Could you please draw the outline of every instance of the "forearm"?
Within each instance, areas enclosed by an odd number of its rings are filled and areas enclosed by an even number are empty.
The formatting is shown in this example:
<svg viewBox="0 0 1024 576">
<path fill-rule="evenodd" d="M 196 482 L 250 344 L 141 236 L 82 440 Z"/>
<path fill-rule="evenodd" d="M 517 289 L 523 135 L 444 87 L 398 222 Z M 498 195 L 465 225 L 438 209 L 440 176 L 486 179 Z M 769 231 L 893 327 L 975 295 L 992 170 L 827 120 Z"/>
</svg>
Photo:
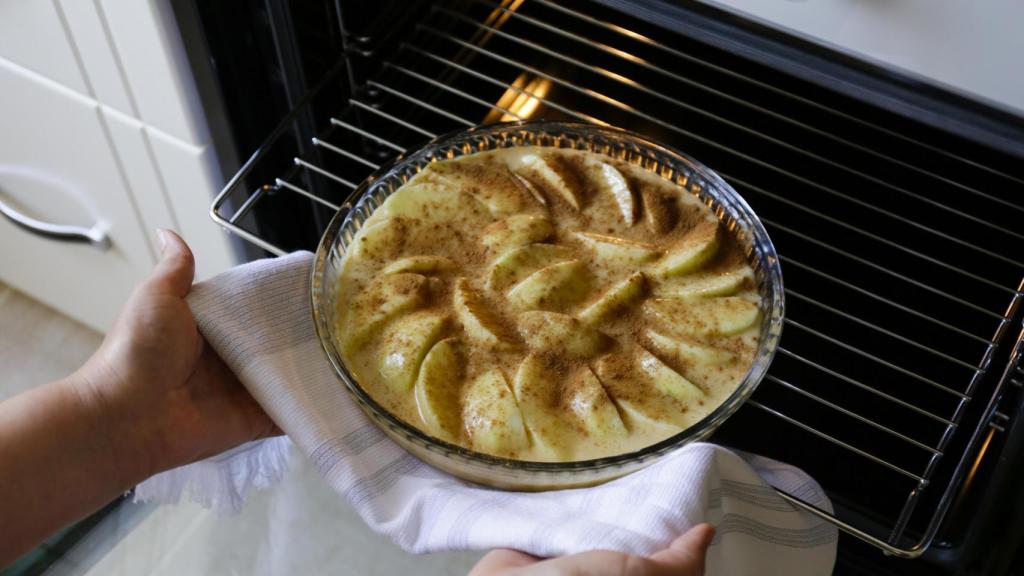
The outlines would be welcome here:
<svg viewBox="0 0 1024 576">
<path fill-rule="evenodd" d="M 0 542 L 0 567 L 4 566 L 60 528 L 93 512 L 145 477 L 145 463 L 129 454 L 131 438 L 120 440 L 116 422 L 106 421 L 81 393 L 81 387 L 74 376 L 32 390 L 0 403 Z"/>
</svg>

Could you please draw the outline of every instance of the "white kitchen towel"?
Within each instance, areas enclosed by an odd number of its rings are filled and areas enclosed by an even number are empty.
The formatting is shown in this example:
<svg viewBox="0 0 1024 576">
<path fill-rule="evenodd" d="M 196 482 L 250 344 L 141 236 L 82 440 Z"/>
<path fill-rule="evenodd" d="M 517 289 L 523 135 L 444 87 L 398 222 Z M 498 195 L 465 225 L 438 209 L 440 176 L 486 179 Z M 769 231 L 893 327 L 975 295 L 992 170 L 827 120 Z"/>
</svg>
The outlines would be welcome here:
<svg viewBox="0 0 1024 576">
<path fill-rule="evenodd" d="M 776 495 L 773 485 L 830 511 L 832 506 L 816 482 L 799 469 L 764 458 L 742 454 L 709 443 L 690 444 L 644 470 L 597 487 L 540 493 L 505 492 L 471 485 L 420 462 L 383 435 L 349 397 L 327 361 L 312 324 L 308 293 L 312 255 L 305 252 L 243 265 L 193 287 L 188 299 L 202 333 L 263 407 L 335 491 L 355 508 L 368 526 L 413 553 L 508 547 L 547 557 L 605 548 L 646 555 L 665 546 L 677 535 L 696 523 L 708 521 L 719 530 L 708 556 L 708 574 L 784 574 L 792 576 L 830 574 L 836 553 L 837 533 L 832 525 L 796 509 Z M 279 438 L 244 445 L 217 457 L 161 474 L 136 487 L 136 499 L 171 503 L 186 494 L 199 503 L 223 509 L 239 509 L 249 489 L 271 486 L 286 471 L 289 439 Z"/>
</svg>

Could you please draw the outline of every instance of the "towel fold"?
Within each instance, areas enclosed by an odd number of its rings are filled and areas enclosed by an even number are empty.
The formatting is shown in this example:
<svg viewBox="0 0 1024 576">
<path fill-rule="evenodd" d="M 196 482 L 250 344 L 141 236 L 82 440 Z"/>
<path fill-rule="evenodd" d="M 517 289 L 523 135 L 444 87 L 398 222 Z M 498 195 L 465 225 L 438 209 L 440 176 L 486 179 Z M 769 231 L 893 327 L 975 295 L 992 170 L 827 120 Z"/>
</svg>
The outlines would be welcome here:
<svg viewBox="0 0 1024 576">
<path fill-rule="evenodd" d="M 310 252 L 301 252 L 279 258 L 251 262 L 194 286 L 188 298 L 202 334 L 287 436 L 246 444 L 219 456 L 155 476 L 136 487 L 135 499 L 171 503 L 186 495 L 204 505 L 223 510 L 239 510 L 249 489 L 271 487 L 286 472 L 291 441 L 338 494 L 352 505 L 370 528 L 387 536 L 412 553 L 504 547 L 518 549 L 539 556 L 558 556 L 597 548 L 647 554 L 666 546 L 673 538 L 697 522 L 712 522 L 718 530 L 708 556 L 708 574 L 813 575 L 832 573 L 838 534 L 832 525 L 796 509 L 776 495 L 772 485 L 828 510 L 832 507 L 820 486 L 801 469 L 706 443 L 689 444 L 644 470 L 596 487 L 540 493 L 505 492 L 472 485 L 422 463 L 389 440 L 350 399 L 322 351 L 312 323 L 309 298 Z"/>
</svg>

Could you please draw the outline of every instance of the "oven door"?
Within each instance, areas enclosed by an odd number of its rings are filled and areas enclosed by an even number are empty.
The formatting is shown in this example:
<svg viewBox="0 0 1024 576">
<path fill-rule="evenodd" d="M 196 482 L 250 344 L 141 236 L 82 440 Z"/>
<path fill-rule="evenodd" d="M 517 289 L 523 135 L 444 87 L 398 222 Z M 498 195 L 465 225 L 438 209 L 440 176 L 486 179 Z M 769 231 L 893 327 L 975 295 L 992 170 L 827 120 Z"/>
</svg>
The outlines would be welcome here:
<svg viewBox="0 0 1024 576">
<path fill-rule="evenodd" d="M 296 24 L 310 9 L 282 6 L 285 17 L 268 13 L 276 53 L 294 55 L 264 61 L 287 94 L 308 94 L 241 169 L 213 207 L 218 222 L 271 254 L 314 246 L 324 222 L 374 166 L 437 135 L 481 123 L 522 118 L 558 118 L 610 123 L 649 135 L 694 156 L 723 175 L 759 213 L 778 247 L 786 277 L 788 316 L 781 348 L 768 378 L 748 404 L 716 434 L 715 441 L 788 461 L 812 473 L 829 491 L 837 508 L 834 516 L 786 494 L 795 505 L 841 526 L 844 569 L 936 570 L 952 573 L 984 556 L 991 574 L 1010 564 L 1023 530 L 993 531 L 1006 507 L 980 505 L 987 493 L 1014 502 L 1012 485 L 1021 481 L 1015 374 L 1024 237 L 1018 224 L 1024 213 L 1024 121 L 1021 117 L 930 83 L 703 3 L 611 0 L 461 0 L 408 9 L 405 3 L 338 2 L 331 19 Z M 333 40 L 343 56 L 326 76 L 323 48 L 303 49 L 316 38 Z M 239 77 L 222 77 L 223 91 L 247 94 L 265 85 L 239 86 Z M 233 127 L 248 126 L 241 101 L 226 102 Z M 204 23 L 211 31 L 231 22 L 218 23 L 216 10 L 206 10 Z M 221 70 L 240 55 L 227 52 L 212 55 Z M 243 152 L 258 145 L 238 139 Z M 305 81 L 317 69 L 318 87 Z M 303 77 L 301 87 L 284 80 Z"/>
</svg>

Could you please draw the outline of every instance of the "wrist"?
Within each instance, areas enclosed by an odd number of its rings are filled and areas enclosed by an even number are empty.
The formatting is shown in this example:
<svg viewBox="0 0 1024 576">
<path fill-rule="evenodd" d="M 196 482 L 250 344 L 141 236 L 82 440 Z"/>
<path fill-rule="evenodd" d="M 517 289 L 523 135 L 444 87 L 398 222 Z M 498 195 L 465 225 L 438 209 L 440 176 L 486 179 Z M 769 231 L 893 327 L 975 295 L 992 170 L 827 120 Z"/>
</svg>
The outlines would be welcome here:
<svg viewBox="0 0 1024 576">
<path fill-rule="evenodd" d="M 104 393 L 104 388 L 110 388 L 111 378 L 98 374 L 86 367 L 56 383 L 75 413 L 81 416 L 84 438 L 96 458 L 97 468 L 103 469 L 117 485 L 126 490 L 159 471 L 154 461 L 153 454 L 145 449 L 146 441 L 142 438 L 150 428 L 145 422 L 140 424 L 135 422 L 136 416 L 129 407 L 119 406 L 116 399 Z"/>
</svg>

